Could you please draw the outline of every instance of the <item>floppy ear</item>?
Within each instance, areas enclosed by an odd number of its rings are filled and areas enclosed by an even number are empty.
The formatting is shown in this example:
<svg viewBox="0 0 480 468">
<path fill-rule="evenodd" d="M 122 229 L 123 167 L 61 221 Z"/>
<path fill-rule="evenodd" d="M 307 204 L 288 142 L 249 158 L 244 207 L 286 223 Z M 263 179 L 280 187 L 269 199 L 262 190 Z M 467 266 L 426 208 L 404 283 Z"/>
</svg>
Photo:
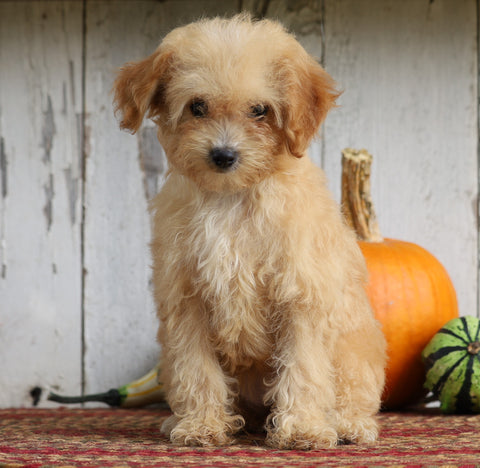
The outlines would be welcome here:
<svg viewBox="0 0 480 468">
<path fill-rule="evenodd" d="M 120 118 L 120 128 L 129 130 L 134 134 L 140 126 L 145 115 L 149 117 L 155 117 L 159 115 L 162 105 L 164 105 L 164 92 L 171 60 L 171 53 L 162 53 L 157 50 L 154 54 L 141 61 L 128 63 L 119 70 L 118 74 L 113 86 L 114 96 L 115 112 Z"/>
<path fill-rule="evenodd" d="M 284 131 L 289 152 L 296 157 L 302 157 L 311 141 L 315 135 L 329 110 L 335 106 L 335 101 L 341 93 L 335 89 L 335 83 L 328 73 L 311 57 L 304 55 L 288 61 L 285 69 L 287 82 L 286 91 L 286 99 L 283 116 Z"/>
</svg>

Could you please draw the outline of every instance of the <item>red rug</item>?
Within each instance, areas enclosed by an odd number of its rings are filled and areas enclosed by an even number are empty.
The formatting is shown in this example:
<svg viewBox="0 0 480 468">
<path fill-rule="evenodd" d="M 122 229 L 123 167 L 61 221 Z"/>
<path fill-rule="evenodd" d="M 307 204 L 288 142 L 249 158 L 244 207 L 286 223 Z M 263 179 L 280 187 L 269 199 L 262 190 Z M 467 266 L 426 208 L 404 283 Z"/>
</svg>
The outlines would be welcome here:
<svg viewBox="0 0 480 468">
<path fill-rule="evenodd" d="M 0 467 L 45 467 L 49 466 L 104 467 L 241 467 L 260 466 L 264 467 L 331 466 L 447 466 L 469 467 L 480 466 L 480 416 L 447 416 L 412 413 L 384 413 L 379 416 L 381 435 L 377 444 L 372 447 L 345 445 L 332 449 L 316 451 L 282 451 L 266 448 L 262 435 L 242 435 L 234 446 L 210 449 L 172 446 L 159 432 L 159 424 L 169 413 L 163 410 L 149 409 L 134 410 L 114 409 L 61 409 L 54 410 L 24 409 L 0 410 Z"/>
</svg>

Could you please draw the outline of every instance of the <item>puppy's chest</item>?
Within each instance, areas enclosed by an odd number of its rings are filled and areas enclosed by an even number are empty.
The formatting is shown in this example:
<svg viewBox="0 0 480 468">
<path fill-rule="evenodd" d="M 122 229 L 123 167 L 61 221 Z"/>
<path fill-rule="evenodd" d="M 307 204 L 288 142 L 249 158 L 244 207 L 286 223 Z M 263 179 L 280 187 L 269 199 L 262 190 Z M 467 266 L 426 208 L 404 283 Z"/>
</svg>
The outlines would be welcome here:
<svg viewBox="0 0 480 468">
<path fill-rule="evenodd" d="M 217 208 L 203 214 L 198 220 L 192 219 L 194 227 L 191 234 L 191 244 L 196 247 L 191 250 L 192 260 L 197 264 L 195 282 L 197 291 L 204 301 L 208 316 L 211 338 L 220 354 L 225 358 L 231 366 L 243 365 L 250 359 L 262 359 L 270 353 L 271 345 L 269 326 L 271 310 L 268 298 L 269 279 L 272 274 L 270 265 L 276 249 L 270 245 L 272 240 L 266 234 L 269 230 L 268 226 L 260 227 L 261 223 L 241 206 Z"/>
<path fill-rule="evenodd" d="M 266 234 L 272 229 L 247 210 L 241 206 L 224 204 L 219 206 L 206 207 L 204 212 L 192 216 L 191 224 L 187 238 L 188 254 L 192 257 L 192 262 L 196 265 L 197 281 L 204 283 L 204 293 L 210 297 L 216 297 L 220 298 L 225 294 L 232 294 L 241 292 L 245 295 L 257 294 L 263 280 L 258 276 L 262 274 L 262 266 L 267 258 L 275 255 L 271 235 Z"/>
</svg>

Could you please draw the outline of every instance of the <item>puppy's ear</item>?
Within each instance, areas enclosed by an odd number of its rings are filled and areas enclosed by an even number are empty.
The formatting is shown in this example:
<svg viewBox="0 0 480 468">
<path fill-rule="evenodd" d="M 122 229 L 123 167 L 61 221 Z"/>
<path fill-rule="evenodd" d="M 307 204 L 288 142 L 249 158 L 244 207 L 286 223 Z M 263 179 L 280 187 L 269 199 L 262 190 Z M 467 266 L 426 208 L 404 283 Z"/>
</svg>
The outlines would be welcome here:
<svg viewBox="0 0 480 468">
<path fill-rule="evenodd" d="M 315 135 L 330 109 L 335 106 L 335 101 L 340 94 L 335 88 L 335 83 L 328 73 L 310 56 L 301 56 L 287 62 L 286 71 L 286 102 L 283 114 L 283 123 L 287 146 L 290 153 L 296 157 L 302 157 L 311 141 Z"/>
<path fill-rule="evenodd" d="M 168 79 L 168 72 L 172 57 L 172 53 L 162 53 L 157 51 L 142 61 L 128 63 L 120 69 L 113 86 L 114 95 L 115 113 L 120 117 L 120 128 L 129 130 L 134 134 L 140 126 L 145 115 L 149 117 L 156 117 L 160 112 L 163 103 L 165 86 Z"/>
</svg>

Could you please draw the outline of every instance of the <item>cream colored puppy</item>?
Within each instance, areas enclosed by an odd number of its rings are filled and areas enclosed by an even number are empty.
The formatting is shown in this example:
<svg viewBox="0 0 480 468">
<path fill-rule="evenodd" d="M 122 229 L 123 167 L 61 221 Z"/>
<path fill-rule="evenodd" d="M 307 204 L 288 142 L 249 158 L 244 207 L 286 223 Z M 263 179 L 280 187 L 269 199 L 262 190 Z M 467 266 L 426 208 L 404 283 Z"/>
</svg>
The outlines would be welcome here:
<svg viewBox="0 0 480 468">
<path fill-rule="evenodd" d="M 163 375 L 169 403 L 174 413 L 162 427 L 174 444 L 219 445 L 231 443 L 231 436 L 247 423 L 265 425 L 268 444 L 274 447 L 309 449 L 334 446 L 339 439 L 363 443 L 373 442 L 378 435 L 375 419 L 384 382 L 385 342 L 365 295 L 366 267 L 353 233 L 346 227 L 339 209 L 327 191 L 324 173 L 312 164 L 305 151 L 338 95 L 331 78 L 278 23 L 270 21 L 254 21 L 242 14 L 230 20 L 218 19 L 200 21 L 171 31 L 150 57 L 122 68 L 115 83 L 115 100 L 122 127 L 135 133 L 146 115 L 158 125 L 158 136 L 170 164 L 167 182 L 152 203 L 154 222 L 152 247 L 155 297 L 161 322 L 159 333 L 163 354 Z"/>
</svg>

